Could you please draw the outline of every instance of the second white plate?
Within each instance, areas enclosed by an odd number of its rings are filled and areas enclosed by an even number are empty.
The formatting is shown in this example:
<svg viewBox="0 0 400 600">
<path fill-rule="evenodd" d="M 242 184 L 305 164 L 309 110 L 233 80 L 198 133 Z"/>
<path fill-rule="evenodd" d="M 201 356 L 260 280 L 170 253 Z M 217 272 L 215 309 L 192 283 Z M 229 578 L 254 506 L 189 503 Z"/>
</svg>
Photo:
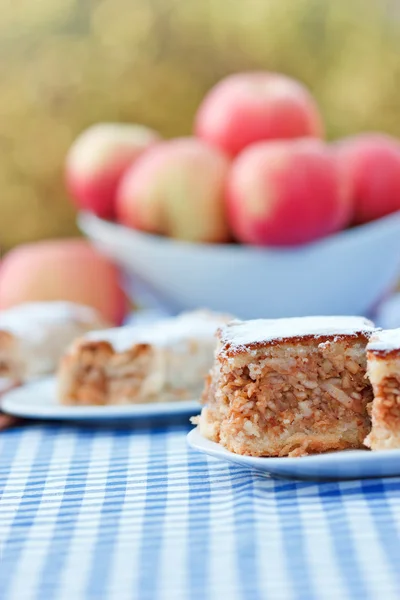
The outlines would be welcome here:
<svg viewBox="0 0 400 600">
<path fill-rule="evenodd" d="M 7 413 L 26 418 L 60 420 L 86 420 L 111 420 L 132 419 L 138 417 L 163 417 L 175 415 L 194 415 L 200 412 L 200 403 L 195 400 L 141 404 L 94 406 L 66 406 L 58 403 L 56 393 L 56 382 L 54 377 L 38 380 L 7 392 L 1 398 L 1 409 Z"/>
<path fill-rule="evenodd" d="M 235 463 L 241 466 L 257 470 L 273 476 L 300 479 L 324 480 L 328 479 L 332 480 L 370 478 L 390 476 L 400 476 L 400 450 L 392 450 L 373 452 L 366 450 L 353 450 L 311 455 L 293 458 L 287 457 L 258 457 L 244 456 L 232 453 L 220 445 L 205 438 L 200 434 L 199 429 L 195 428 L 188 435 L 187 439 L 190 446 L 199 451 L 219 459 Z"/>
</svg>

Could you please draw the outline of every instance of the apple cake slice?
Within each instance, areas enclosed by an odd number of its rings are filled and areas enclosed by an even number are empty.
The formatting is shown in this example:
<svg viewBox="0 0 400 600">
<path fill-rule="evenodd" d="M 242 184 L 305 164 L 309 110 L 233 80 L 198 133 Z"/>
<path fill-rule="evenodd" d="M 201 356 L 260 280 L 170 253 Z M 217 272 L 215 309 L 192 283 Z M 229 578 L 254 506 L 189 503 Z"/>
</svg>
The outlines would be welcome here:
<svg viewBox="0 0 400 600">
<path fill-rule="evenodd" d="M 60 358 L 66 349 L 76 337 L 80 337 L 89 330 L 102 328 L 108 325 L 104 319 L 92 308 L 69 302 L 57 301 L 24 303 L 0 312 L 0 377 L 15 383 L 21 383 L 30 378 L 47 374 L 56 370 Z"/>
<path fill-rule="evenodd" d="M 222 327 L 218 333 L 218 345 L 213 366 L 207 381 L 203 396 L 206 405 L 197 419 L 202 435 L 221 444 L 229 450 L 239 454 L 257 456 L 298 456 L 310 453 L 361 447 L 364 439 L 371 427 L 366 405 L 372 400 L 372 391 L 366 376 L 366 344 L 375 327 L 370 321 L 360 317 L 310 317 L 269 320 L 234 321 Z"/>
<path fill-rule="evenodd" d="M 400 328 L 398 329 L 380 331 L 372 336 L 367 347 L 367 372 L 373 389 L 374 395 L 371 410 L 372 428 L 364 443 L 373 450 L 400 449 Z"/>
<path fill-rule="evenodd" d="M 215 333 L 218 327 L 231 318 L 205 311 L 196 311 L 157 322 L 150 326 L 128 326 L 90 333 L 75 342 L 61 361 L 58 376 L 60 402 L 67 404 L 98 405 L 155 402 L 160 401 L 186 399 L 200 394 L 204 379 L 212 364 L 215 345 Z"/>
</svg>

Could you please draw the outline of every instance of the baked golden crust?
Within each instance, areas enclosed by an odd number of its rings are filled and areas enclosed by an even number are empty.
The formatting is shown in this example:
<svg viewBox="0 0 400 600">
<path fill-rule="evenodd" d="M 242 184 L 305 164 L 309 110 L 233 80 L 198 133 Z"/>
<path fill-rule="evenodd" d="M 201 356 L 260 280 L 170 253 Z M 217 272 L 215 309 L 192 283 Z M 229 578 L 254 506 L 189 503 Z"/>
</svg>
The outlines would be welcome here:
<svg viewBox="0 0 400 600">
<path fill-rule="evenodd" d="M 376 358 L 377 359 L 387 360 L 396 359 L 400 359 L 400 349 L 376 349 L 372 350 L 368 350 L 367 353 L 370 359 Z"/>
<path fill-rule="evenodd" d="M 367 407 L 372 398 L 372 389 L 365 377 L 366 369 L 365 349 L 370 332 L 355 331 L 348 334 L 312 335 L 295 336 L 290 339 L 267 340 L 263 345 L 259 342 L 242 345 L 239 352 L 237 345 L 232 353 L 228 341 L 219 334 L 219 348 L 203 394 L 204 407 L 198 422 L 201 433 L 206 437 L 220 443 L 230 451 L 240 454 L 256 456 L 300 456 L 310 453 L 361 447 L 364 439 L 371 427 Z"/>
<path fill-rule="evenodd" d="M 368 339 L 376 330 L 372 322 L 362 317 L 304 317 L 300 318 L 274 319 L 258 319 L 250 321 L 232 321 L 220 328 L 217 333 L 219 344 L 219 353 L 228 357 L 232 357 L 270 346 L 277 346 L 289 340 L 294 344 L 305 343 L 327 340 L 343 340 L 356 339 L 363 340 Z"/>
<path fill-rule="evenodd" d="M 257 351 L 265 347 L 269 347 L 280 346 L 288 340 L 270 340 L 267 342 L 256 342 L 248 345 L 246 350 L 240 350 L 237 348 L 232 348 L 229 343 L 224 346 L 224 352 L 227 357 L 234 357 L 245 352 L 253 351 Z M 362 341 L 366 339 L 364 334 L 354 334 L 350 335 L 337 335 L 323 336 L 319 341 L 340 341 L 345 342 L 349 340 Z M 301 336 L 295 336 L 289 339 L 292 344 L 298 344 L 307 345 L 315 343 L 316 339 L 314 335 L 305 335 Z"/>
</svg>

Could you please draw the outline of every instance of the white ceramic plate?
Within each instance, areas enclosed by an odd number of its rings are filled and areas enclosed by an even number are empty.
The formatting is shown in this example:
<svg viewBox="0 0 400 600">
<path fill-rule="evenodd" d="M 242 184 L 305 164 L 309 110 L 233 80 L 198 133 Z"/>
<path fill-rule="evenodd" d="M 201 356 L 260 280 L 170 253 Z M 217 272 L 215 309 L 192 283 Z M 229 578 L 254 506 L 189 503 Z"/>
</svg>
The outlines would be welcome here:
<svg viewBox="0 0 400 600">
<path fill-rule="evenodd" d="M 273 476 L 300 479 L 333 479 L 337 480 L 381 477 L 386 476 L 400 476 L 400 450 L 393 450 L 374 452 L 363 450 L 344 451 L 317 455 L 313 455 L 297 458 L 261 458 L 237 455 L 225 449 L 221 446 L 204 438 L 196 427 L 189 433 L 187 439 L 190 446 L 199 451 L 216 458 L 238 464 L 240 466 L 258 470 Z"/>
<path fill-rule="evenodd" d="M 83 420 L 87 421 L 98 420 L 116 420 L 148 417 L 163 417 L 175 415 L 194 415 L 200 411 L 200 404 L 196 400 L 157 403 L 103 406 L 65 406 L 57 403 L 55 378 L 51 377 L 33 382 L 4 394 L 1 400 L 1 407 L 4 412 L 26 418 L 58 420 Z"/>
</svg>

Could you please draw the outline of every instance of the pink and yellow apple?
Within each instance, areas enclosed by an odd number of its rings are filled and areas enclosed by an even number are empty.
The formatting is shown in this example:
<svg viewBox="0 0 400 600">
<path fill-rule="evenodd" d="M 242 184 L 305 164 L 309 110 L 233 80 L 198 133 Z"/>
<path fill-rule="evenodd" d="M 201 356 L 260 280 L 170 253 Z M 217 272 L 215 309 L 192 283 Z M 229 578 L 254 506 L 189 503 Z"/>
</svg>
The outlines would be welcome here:
<svg viewBox="0 0 400 600">
<path fill-rule="evenodd" d="M 103 218 L 112 218 L 114 214 L 114 204 L 116 187 L 122 174 L 131 163 L 148 147 L 160 139 L 158 133 L 144 126 L 135 124 L 102 123 L 93 126 L 84 131 L 75 141 L 68 153 L 66 160 L 66 182 L 68 189 L 78 208 L 91 211 Z"/>
<path fill-rule="evenodd" d="M 229 76 L 216 84 L 206 96 L 198 110 L 195 122 L 195 132 L 198 137 L 220 148 L 230 155 L 235 156 L 250 144 L 264 140 L 286 139 L 304 137 L 323 137 L 323 126 L 321 116 L 315 100 L 306 87 L 298 81 L 284 75 L 266 72 L 249 72 Z"/>
<path fill-rule="evenodd" d="M 0 309 L 6 309 L 17 304 L 34 301 L 66 300 L 94 307 L 110 322 L 119 324 L 127 312 L 127 302 L 119 283 L 119 273 L 115 266 L 95 250 L 88 242 L 78 239 L 69 240 L 52 240 L 23 245 L 12 250 L 6 254 L 1 264 L 0 275 Z"/>
<path fill-rule="evenodd" d="M 371 221 L 400 210 L 400 142 L 392 137 L 382 134 L 366 133 L 338 141 L 334 146 L 342 173 L 351 191 L 351 198 L 353 205 L 353 222 L 359 224 Z"/>
<path fill-rule="evenodd" d="M 233 163 L 227 186 L 227 206 L 230 224 L 237 240 L 246 243 L 264 246 L 288 246 L 307 243 L 337 231 L 347 225 L 350 217 L 351 207 L 346 190 L 341 181 L 335 160 L 328 146 L 317 140 L 305 139 L 290 141 L 261 142 L 246 149 Z"/>
<path fill-rule="evenodd" d="M 135 162 L 122 178 L 117 194 L 117 218 L 122 224 L 147 232 L 167 235 L 179 239 L 196 242 L 224 242 L 229 239 L 229 235 L 224 208 L 223 191 L 229 168 L 229 161 L 222 152 L 195 138 L 181 138 L 161 142 L 148 150 Z"/>
</svg>

